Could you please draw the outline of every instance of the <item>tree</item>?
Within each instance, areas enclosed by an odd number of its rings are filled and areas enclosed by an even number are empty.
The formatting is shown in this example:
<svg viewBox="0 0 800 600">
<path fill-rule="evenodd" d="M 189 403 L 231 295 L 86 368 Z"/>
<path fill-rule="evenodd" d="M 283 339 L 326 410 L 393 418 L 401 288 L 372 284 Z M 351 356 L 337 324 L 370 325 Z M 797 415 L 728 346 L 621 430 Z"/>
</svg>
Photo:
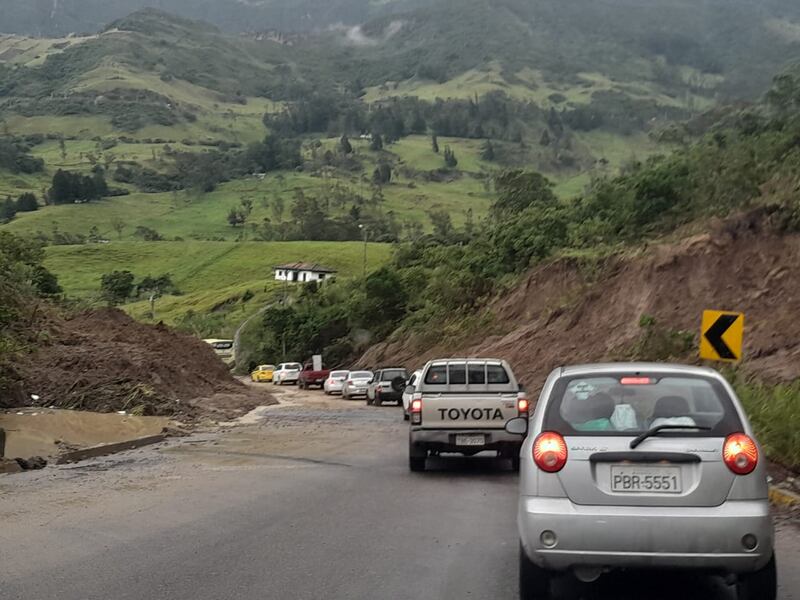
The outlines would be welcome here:
<svg viewBox="0 0 800 600">
<path fill-rule="evenodd" d="M 445 243 L 451 239 L 454 232 L 454 229 L 450 215 L 447 211 L 441 210 L 428 212 L 434 229 L 434 236 L 441 241 Z"/>
<path fill-rule="evenodd" d="M 277 223 L 282 223 L 283 217 L 285 207 L 285 203 L 284 199 L 280 196 L 275 196 L 272 206 L 272 212 L 274 219 Z"/>
<path fill-rule="evenodd" d="M 229 211 L 227 218 L 228 223 L 233 227 L 237 227 L 242 226 L 246 223 L 247 216 L 241 208 L 242 207 L 232 207 Z"/>
<path fill-rule="evenodd" d="M 145 241 L 162 241 L 163 237 L 155 230 L 151 228 L 144 226 L 137 226 L 135 230 L 133 235 L 142 239 Z"/>
<path fill-rule="evenodd" d="M 129 271 L 114 271 L 108 274 L 102 275 L 100 289 L 102 298 L 111 306 L 115 306 L 124 303 L 132 294 L 134 290 L 134 284 L 135 276 Z"/>
<path fill-rule="evenodd" d="M 113 217 L 110 223 L 111 227 L 115 230 L 120 240 L 122 237 L 122 233 L 127 226 L 125 222 L 121 218 L 117 217 Z"/>
<path fill-rule="evenodd" d="M 33 193 L 27 192 L 20 195 L 17 200 L 16 205 L 17 212 L 31 212 L 35 211 L 39 209 L 38 202 L 36 197 Z"/>
<path fill-rule="evenodd" d="M 353 149 L 351 144 L 346 134 L 341 136 L 340 143 L 340 149 L 342 150 L 343 154 L 347 155 L 353 153 Z"/>
<path fill-rule="evenodd" d="M 432 138 L 432 149 L 434 153 L 439 153 L 440 149 L 438 143 L 437 135 L 433 133 Z"/>
<path fill-rule="evenodd" d="M 74 199 L 73 181 L 68 172 L 58 169 L 54 175 L 52 181 L 52 185 L 47 196 L 53 204 L 63 204 L 68 203 Z"/>
<path fill-rule="evenodd" d="M 445 165 L 449 168 L 454 168 L 458 165 L 458 161 L 454 153 L 447 144 L 444 151 L 444 157 Z"/>
<path fill-rule="evenodd" d="M 491 140 L 487 139 L 484 143 L 481 150 L 481 158 L 486 161 L 493 161 L 495 158 L 495 153 L 493 145 Z"/>
<path fill-rule="evenodd" d="M 465 215 L 465 220 L 464 231 L 467 237 L 471 239 L 475 234 L 475 230 L 474 215 L 473 210 L 471 207 L 466 210 Z"/>
<path fill-rule="evenodd" d="M 0 223 L 10 222 L 15 216 L 17 212 L 16 204 L 11 197 L 7 197 L 0 205 Z"/>
<path fill-rule="evenodd" d="M 559 202 L 553 190 L 553 184 L 545 177 L 539 173 L 516 170 L 503 173 L 496 178 L 495 182 L 498 198 L 491 208 L 492 215 L 499 220 L 509 217 L 515 217 L 526 209 L 534 206 L 541 209 L 554 206 Z"/>
<path fill-rule="evenodd" d="M 370 145 L 371 150 L 375 151 L 379 151 L 383 149 L 383 140 L 381 134 L 375 133 L 377 134 L 373 134 L 372 139 Z"/>
<path fill-rule="evenodd" d="M 171 279 L 171 274 L 167 273 L 157 277 L 147 276 L 142 279 L 136 286 L 137 295 L 144 295 L 160 297 L 166 294 L 177 295 L 181 293 Z"/>
<path fill-rule="evenodd" d="M 377 185 L 384 185 L 389 183 L 391 179 L 392 173 L 390 165 L 382 161 L 375 170 L 373 174 L 373 182 Z"/>
</svg>

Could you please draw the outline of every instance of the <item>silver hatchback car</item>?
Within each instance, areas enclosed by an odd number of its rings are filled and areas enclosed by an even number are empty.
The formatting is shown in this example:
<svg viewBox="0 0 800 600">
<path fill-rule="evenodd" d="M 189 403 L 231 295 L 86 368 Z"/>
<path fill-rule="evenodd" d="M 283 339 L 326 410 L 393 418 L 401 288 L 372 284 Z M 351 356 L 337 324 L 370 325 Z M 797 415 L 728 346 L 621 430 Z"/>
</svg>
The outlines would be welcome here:
<svg viewBox="0 0 800 600">
<path fill-rule="evenodd" d="M 569 572 L 583 582 L 592 582 L 608 571 L 618 569 L 693 569 L 724 575 L 735 581 L 739 600 L 775 600 L 777 589 L 773 526 L 770 514 L 765 458 L 733 389 L 720 374 L 710 369 L 673 365 L 628 363 L 576 366 L 556 369 L 548 378 L 531 420 L 515 419 L 506 424 L 511 433 L 529 433 L 521 450 L 520 493 L 517 518 L 520 538 L 520 597 L 527 600 L 550 598 L 551 579 Z"/>
</svg>

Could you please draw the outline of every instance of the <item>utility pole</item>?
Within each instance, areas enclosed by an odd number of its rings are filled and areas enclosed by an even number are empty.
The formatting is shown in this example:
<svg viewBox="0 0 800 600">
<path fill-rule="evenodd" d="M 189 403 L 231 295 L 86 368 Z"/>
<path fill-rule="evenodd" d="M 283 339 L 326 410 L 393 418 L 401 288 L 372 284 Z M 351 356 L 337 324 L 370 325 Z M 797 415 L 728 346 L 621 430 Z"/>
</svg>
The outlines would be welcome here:
<svg viewBox="0 0 800 600">
<path fill-rule="evenodd" d="M 368 228 L 363 225 L 364 224 L 359 224 L 359 229 L 362 229 L 364 234 L 363 260 L 363 275 L 364 281 L 366 281 L 367 267 L 367 248 L 368 232 Z"/>
</svg>

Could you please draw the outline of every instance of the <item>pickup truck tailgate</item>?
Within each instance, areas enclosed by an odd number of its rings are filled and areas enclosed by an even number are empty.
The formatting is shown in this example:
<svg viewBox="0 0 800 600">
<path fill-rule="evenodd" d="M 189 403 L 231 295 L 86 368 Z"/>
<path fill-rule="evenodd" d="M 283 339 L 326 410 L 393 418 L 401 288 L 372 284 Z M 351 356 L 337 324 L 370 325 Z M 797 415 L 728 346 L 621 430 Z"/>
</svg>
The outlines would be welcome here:
<svg viewBox="0 0 800 600">
<path fill-rule="evenodd" d="M 424 394 L 422 398 L 422 418 L 421 427 L 425 429 L 503 429 L 507 421 L 518 416 L 517 407 L 517 393 L 490 393 L 482 392 L 465 394 L 456 393 Z"/>
</svg>

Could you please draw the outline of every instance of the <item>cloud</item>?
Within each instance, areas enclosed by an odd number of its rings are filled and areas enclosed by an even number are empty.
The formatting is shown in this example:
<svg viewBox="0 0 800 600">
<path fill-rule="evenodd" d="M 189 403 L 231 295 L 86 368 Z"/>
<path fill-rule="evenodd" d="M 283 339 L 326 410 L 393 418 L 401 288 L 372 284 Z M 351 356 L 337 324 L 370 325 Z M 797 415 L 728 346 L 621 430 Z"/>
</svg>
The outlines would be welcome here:
<svg viewBox="0 0 800 600">
<path fill-rule="evenodd" d="M 405 23 L 400 20 L 394 20 L 384 29 L 379 36 L 371 37 L 364 33 L 362 26 L 358 25 L 354 26 L 347 26 L 340 23 L 330 27 L 331 30 L 338 31 L 344 34 L 345 42 L 351 45 L 363 47 L 376 46 L 387 41 L 401 30 Z"/>
</svg>

